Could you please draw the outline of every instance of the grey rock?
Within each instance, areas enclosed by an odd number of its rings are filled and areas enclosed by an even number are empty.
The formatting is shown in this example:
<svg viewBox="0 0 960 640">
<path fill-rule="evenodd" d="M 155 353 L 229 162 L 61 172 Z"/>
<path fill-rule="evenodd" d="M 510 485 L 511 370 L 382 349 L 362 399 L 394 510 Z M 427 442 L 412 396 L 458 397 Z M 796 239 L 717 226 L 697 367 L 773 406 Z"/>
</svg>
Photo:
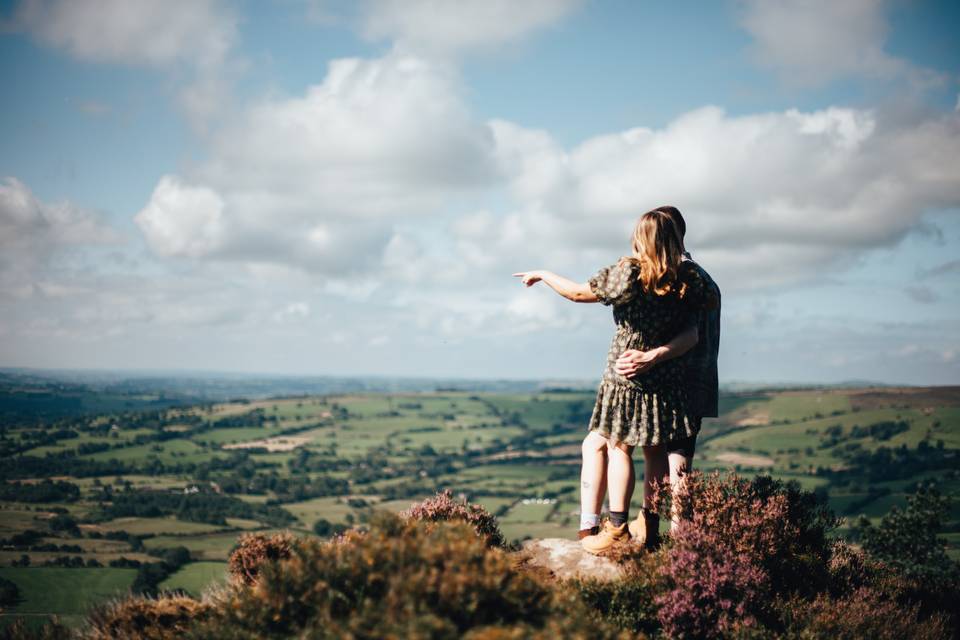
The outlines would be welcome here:
<svg viewBox="0 0 960 640">
<path fill-rule="evenodd" d="M 593 555 L 585 551 L 578 541 L 555 538 L 531 540 L 524 542 L 520 553 L 523 563 L 547 570 L 558 579 L 565 580 L 578 577 L 584 579 L 595 579 L 603 581 L 611 581 L 619 579 L 624 575 L 620 566 L 608 558 Z"/>
</svg>

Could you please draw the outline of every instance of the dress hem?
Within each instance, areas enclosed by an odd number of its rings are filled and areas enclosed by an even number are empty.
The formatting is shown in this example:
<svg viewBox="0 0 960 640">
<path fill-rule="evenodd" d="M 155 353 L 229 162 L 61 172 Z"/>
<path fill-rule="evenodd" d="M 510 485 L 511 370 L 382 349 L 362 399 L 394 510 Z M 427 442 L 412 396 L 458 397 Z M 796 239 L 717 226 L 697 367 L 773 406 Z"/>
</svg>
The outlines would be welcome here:
<svg viewBox="0 0 960 640">
<path fill-rule="evenodd" d="M 588 431 L 596 431 L 606 438 L 632 446 L 654 446 L 697 435 L 702 420 L 691 412 L 686 390 L 659 389 L 654 391 L 641 389 L 633 385 L 603 379 L 598 387 L 597 396 Z"/>
</svg>

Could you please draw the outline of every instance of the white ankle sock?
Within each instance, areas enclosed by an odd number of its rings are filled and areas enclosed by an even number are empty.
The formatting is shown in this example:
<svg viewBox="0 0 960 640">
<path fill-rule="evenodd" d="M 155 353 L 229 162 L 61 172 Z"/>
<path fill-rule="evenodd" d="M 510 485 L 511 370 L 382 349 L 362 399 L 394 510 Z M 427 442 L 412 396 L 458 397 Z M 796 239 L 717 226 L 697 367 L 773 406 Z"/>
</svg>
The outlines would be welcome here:
<svg viewBox="0 0 960 640">
<path fill-rule="evenodd" d="M 589 529 L 599 525 L 599 514 L 593 514 L 581 513 L 580 518 L 580 530 Z"/>
</svg>

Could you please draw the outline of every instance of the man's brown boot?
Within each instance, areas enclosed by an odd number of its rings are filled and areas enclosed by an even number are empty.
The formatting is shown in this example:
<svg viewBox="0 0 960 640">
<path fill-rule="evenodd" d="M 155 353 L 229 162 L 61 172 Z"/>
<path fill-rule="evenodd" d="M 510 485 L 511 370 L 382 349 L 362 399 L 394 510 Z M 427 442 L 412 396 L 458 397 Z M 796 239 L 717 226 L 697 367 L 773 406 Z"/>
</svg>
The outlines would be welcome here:
<svg viewBox="0 0 960 640">
<path fill-rule="evenodd" d="M 659 546 L 660 542 L 659 527 L 660 519 L 657 513 L 647 511 L 646 509 L 642 509 L 635 520 L 629 523 L 629 532 L 634 541 L 639 543 L 649 550 L 656 550 Z"/>
<path fill-rule="evenodd" d="M 630 537 L 627 523 L 617 526 L 606 520 L 598 534 L 585 537 L 581 540 L 581 544 L 584 549 L 590 553 L 595 554 L 600 554 L 608 550 L 616 544 L 628 541 Z"/>
</svg>

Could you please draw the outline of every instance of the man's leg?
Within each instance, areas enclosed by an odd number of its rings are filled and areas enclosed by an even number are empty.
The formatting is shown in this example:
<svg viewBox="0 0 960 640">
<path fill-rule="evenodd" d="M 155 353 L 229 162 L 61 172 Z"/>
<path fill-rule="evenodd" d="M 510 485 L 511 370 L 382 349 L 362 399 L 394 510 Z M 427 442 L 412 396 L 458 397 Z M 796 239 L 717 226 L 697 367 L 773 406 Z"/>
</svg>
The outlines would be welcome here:
<svg viewBox="0 0 960 640">
<path fill-rule="evenodd" d="M 607 439 L 592 430 L 583 440 L 582 449 L 580 530 L 581 537 L 586 534 L 596 533 L 595 527 L 599 526 L 599 516 L 604 495 L 606 491 L 607 475 Z"/>
<path fill-rule="evenodd" d="M 680 518 L 679 510 L 676 506 L 676 497 L 687 475 L 692 469 L 693 459 L 695 447 L 696 435 L 667 444 L 669 471 L 669 478 L 673 500 L 671 512 L 671 530 L 675 530 L 679 524 Z"/>
<path fill-rule="evenodd" d="M 669 480 L 669 466 L 665 447 L 661 445 L 643 447 L 644 457 L 644 494 L 643 507 L 640 514 L 629 526 L 631 536 L 648 549 L 656 549 L 659 544 L 659 517 L 653 508 L 655 492 L 658 486 Z"/>
<path fill-rule="evenodd" d="M 643 508 L 652 512 L 656 486 L 669 480 L 669 467 L 665 447 L 661 445 L 643 447 L 644 459 L 644 475 Z"/>
</svg>

